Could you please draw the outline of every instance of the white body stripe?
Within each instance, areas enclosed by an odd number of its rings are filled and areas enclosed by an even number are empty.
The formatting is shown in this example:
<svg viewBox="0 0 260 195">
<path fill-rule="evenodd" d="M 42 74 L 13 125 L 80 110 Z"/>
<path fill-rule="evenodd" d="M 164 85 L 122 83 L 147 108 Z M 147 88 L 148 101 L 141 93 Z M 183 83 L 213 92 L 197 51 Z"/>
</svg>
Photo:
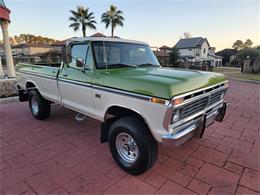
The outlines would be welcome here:
<svg viewBox="0 0 260 195">
<path fill-rule="evenodd" d="M 56 78 L 54 77 L 48 76 L 50 77 L 42 77 L 37 75 L 29 74 L 17 71 L 17 79 L 20 86 L 24 89 L 26 89 L 26 83 L 29 82 L 33 83 L 37 88 L 42 96 L 48 100 L 56 102 L 60 102 L 61 100 L 60 94 L 58 89 L 57 82 Z"/>
<path fill-rule="evenodd" d="M 132 95 L 127 95 L 127 92 L 117 93 L 117 90 L 106 89 L 103 87 L 92 87 L 92 85 L 83 83 L 79 84 L 78 82 L 71 81 L 64 79 L 59 79 L 57 86 L 57 80 L 49 78 L 40 77 L 40 76 L 25 74 L 17 71 L 17 77 L 19 85 L 24 89 L 26 89 L 26 82 L 30 81 L 30 82 L 34 83 L 43 97 L 49 100 L 62 105 L 75 111 L 80 112 L 101 121 L 104 121 L 107 110 L 112 106 L 118 106 L 132 110 L 139 114 L 143 117 L 150 129 L 152 134 L 157 141 L 162 142 L 162 135 L 168 132 L 163 126 L 164 117 L 167 109 L 167 105 L 155 103 L 150 102 L 148 96 L 136 95 L 136 98 Z"/>
</svg>

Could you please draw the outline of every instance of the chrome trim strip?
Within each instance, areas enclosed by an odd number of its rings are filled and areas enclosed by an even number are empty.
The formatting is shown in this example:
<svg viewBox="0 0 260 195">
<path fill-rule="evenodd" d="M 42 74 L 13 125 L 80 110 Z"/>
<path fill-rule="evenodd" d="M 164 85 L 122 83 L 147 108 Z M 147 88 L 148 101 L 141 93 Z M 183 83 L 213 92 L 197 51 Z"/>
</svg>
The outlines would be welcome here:
<svg viewBox="0 0 260 195">
<path fill-rule="evenodd" d="M 62 81 L 65 82 L 79 85 L 87 87 L 91 87 L 91 88 L 108 92 L 110 92 L 122 95 L 133 97 L 143 100 L 148 101 L 150 101 L 152 97 L 150 96 L 149 96 L 138 94 L 133 93 L 117 89 L 115 89 L 107 87 L 96 85 L 95 85 L 88 83 L 80 82 L 73 80 L 66 79 L 62 78 L 58 78 L 58 81 Z M 168 105 L 169 103 L 169 101 L 167 100 L 163 100 L 165 101 L 165 105 Z"/>
<path fill-rule="evenodd" d="M 80 81 L 66 79 L 62 78 L 58 78 L 58 81 L 61 81 L 72 84 L 75 84 L 87 87 L 92 87 L 92 84 L 83 82 L 78 82 Z"/>
<path fill-rule="evenodd" d="M 47 78 L 60 81 L 66 82 L 68 83 L 80 85 L 86 87 L 91 87 L 94 89 L 110 92 L 122 95 L 134 97 L 142 100 L 149 101 L 153 98 L 152 96 L 148 96 L 139 94 L 133 93 L 118 89 L 115 89 L 107 87 L 97 85 L 89 84 L 91 83 L 80 82 L 78 81 L 61 78 L 58 77 L 58 80 L 56 77 L 44 75 L 37 74 L 24 71 L 16 71 L 18 72 L 35 76 L 44 77 L 42 78 Z M 169 105 L 171 101 L 160 98 L 159 99 L 165 100 L 165 104 L 163 105 Z"/>
<path fill-rule="evenodd" d="M 223 87 L 225 86 L 216 89 L 204 94 L 197 96 L 193 98 L 191 98 L 185 101 L 181 104 L 174 107 L 175 106 L 171 103 L 172 101 L 172 100 L 192 94 L 198 92 L 220 85 L 224 83 L 226 83 L 229 81 L 225 81 L 219 84 L 208 87 L 202 89 L 189 92 L 185 94 L 180 95 L 172 98 L 172 99 L 168 106 L 168 108 L 165 114 L 164 120 L 163 122 L 163 126 L 166 130 L 170 130 L 170 127 L 173 125 L 170 125 L 170 123 L 174 109 L 177 108 L 178 108 L 186 104 L 201 98 L 208 96 L 210 97 L 210 95 L 216 92 L 223 90 L 224 94 L 228 88 L 229 87 Z M 194 114 L 187 118 L 190 118 L 194 117 Z M 182 120 L 178 122 L 178 123 L 185 120 L 185 121 L 187 120 L 183 119 Z M 210 106 L 210 107 L 217 104 L 218 102 L 214 104 Z M 220 102 L 224 101 L 223 100 L 219 101 Z M 204 108 L 207 109 L 208 107 Z"/>
<path fill-rule="evenodd" d="M 66 79 L 60 78 L 58 78 L 58 81 L 62 81 L 68 83 L 80 85 L 86 87 L 90 87 L 94 89 L 100 90 L 108 92 L 110 92 L 122 95 L 134 97 L 140 99 L 147 101 L 150 101 L 151 97 L 149 96 L 141 95 L 128 92 L 120 90 L 110 88 L 96 85 L 93 85 L 89 83 L 80 82 L 73 80 Z"/>
<path fill-rule="evenodd" d="M 111 92 L 123 95 L 134 97 L 138 98 L 143 100 L 150 101 L 150 99 L 153 97 L 137 94 L 133 94 L 135 93 L 128 92 L 121 90 L 111 88 L 95 85 L 93 85 L 93 88 L 98 90 L 102 90 L 107 92 Z"/>
<path fill-rule="evenodd" d="M 218 88 L 207 93 L 205 93 L 201 95 L 197 96 L 193 98 L 191 98 L 183 102 L 183 103 L 176 106 L 172 105 L 175 107 L 173 108 L 178 108 L 192 102 L 200 99 L 204 97 L 208 97 L 207 96 L 209 97 L 213 94 L 217 92 L 222 91 L 224 92 L 227 88 L 228 87 L 221 87 L 219 88 Z"/>
<path fill-rule="evenodd" d="M 49 68 L 54 69 L 52 68 L 56 69 L 60 69 L 60 67 L 58 67 L 52 66 L 54 67 L 50 66 L 37 65 L 31 64 L 21 63 L 21 65 L 29 66 L 30 67 L 43 68 Z M 60 66 L 64 64 L 63 63 L 62 61 Z"/>
<path fill-rule="evenodd" d="M 168 129 L 171 133 L 174 132 L 174 129 L 183 124 L 184 123 L 185 123 L 199 116 L 213 108 L 218 109 L 214 107 L 216 107 L 220 106 L 221 103 L 223 103 L 223 99 L 221 99 L 221 100 L 212 105 L 208 107 L 207 107 L 199 112 L 179 121 L 178 122 L 171 125 L 170 124 Z"/>
<path fill-rule="evenodd" d="M 165 134 L 161 137 L 164 139 L 179 139 L 189 133 L 195 130 L 198 126 L 196 123 L 194 124 L 191 125 L 191 126 L 184 130 L 176 133 L 175 134 L 169 133 L 170 134 Z"/>
<path fill-rule="evenodd" d="M 30 75 L 34 76 L 38 76 L 44 78 L 53 79 L 51 80 L 56 80 L 56 77 L 47 75 L 43 75 L 35 73 L 33 73 L 25 71 L 16 71 L 16 72 Z"/>
<path fill-rule="evenodd" d="M 172 100 L 173 100 L 183 97 L 196 93 L 202 91 L 212 88 L 216 87 L 217 86 L 228 82 L 229 81 L 225 81 L 223 82 L 222 82 L 218 84 L 207 87 L 193 91 L 179 95 L 172 98 Z"/>
</svg>

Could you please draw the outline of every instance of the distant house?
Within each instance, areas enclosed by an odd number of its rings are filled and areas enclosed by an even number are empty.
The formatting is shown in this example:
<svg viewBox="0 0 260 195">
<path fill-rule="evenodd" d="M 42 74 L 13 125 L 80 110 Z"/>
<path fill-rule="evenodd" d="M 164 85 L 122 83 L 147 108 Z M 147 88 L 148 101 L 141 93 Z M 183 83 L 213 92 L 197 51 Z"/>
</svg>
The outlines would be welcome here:
<svg viewBox="0 0 260 195">
<path fill-rule="evenodd" d="M 160 46 L 159 50 L 165 52 L 169 52 L 170 49 L 171 48 L 165 45 L 161 47 Z"/>
<path fill-rule="evenodd" d="M 23 43 L 21 44 L 11 45 L 12 54 L 14 59 L 14 61 L 15 63 L 24 62 L 24 63 L 35 62 L 41 61 L 41 57 L 42 55 L 51 51 L 52 51 L 52 47 L 51 45 L 43 44 L 24 43 Z M 5 64 L 6 64 L 5 57 L 3 50 L 4 50 L 2 46 L 0 44 L 0 54 L 2 59 L 2 63 Z"/>
<path fill-rule="evenodd" d="M 222 60 L 224 65 L 230 64 L 234 59 L 235 61 L 238 51 L 234 49 L 227 48 L 225 49 L 224 49 L 220 51 L 217 52 L 216 55 L 224 57 L 223 58 L 223 60 Z"/>
<path fill-rule="evenodd" d="M 175 46 L 179 51 L 181 57 L 183 61 L 198 63 L 208 63 L 212 66 L 222 66 L 222 57 L 215 54 L 215 49 L 214 47 L 210 47 L 210 45 L 207 39 L 206 38 L 198 37 L 194 37 L 196 38 L 191 38 L 181 39 L 177 42 Z"/>
<path fill-rule="evenodd" d="M 164 48 L 160 47 L 159 51 L 158 49 L 154 51 L 153 51 L 159 62 L 162 66 L 168 66 L 170 65 L 169 62 L 170 57 L 169 50 L 165 50 Z M 166 45 L 165 47 L 167 47 Z"/>
<path fill-rule="evenodd" d="M 14 56 L 19 55 L 33 55 L 37 53 L 45 53 L 51 50 L 53 48 L 50 45 L 42 44 L 23 43 L 21 44 L 13 45 L 12 48 L 12 52 Z"/>
</svg>

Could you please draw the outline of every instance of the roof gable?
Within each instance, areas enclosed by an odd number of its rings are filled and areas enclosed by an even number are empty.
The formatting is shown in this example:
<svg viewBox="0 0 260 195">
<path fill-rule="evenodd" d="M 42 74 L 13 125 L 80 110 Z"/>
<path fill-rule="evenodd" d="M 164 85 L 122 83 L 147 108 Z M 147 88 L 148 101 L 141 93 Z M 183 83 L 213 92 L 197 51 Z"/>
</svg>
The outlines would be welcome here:
<svg viewBox="0 0 260 195">
<path fill-rule="evenodd" d="M 206 38 L 198 37 L 194 37 L 196 38 L 191 38 L 181 39 L 176 43 L 175 47 L 179 49 L 192 48 L 203 46 L 201 45 L 206 41 L 208 45 L 209 45 L 209 44 Z"/>
</svg>

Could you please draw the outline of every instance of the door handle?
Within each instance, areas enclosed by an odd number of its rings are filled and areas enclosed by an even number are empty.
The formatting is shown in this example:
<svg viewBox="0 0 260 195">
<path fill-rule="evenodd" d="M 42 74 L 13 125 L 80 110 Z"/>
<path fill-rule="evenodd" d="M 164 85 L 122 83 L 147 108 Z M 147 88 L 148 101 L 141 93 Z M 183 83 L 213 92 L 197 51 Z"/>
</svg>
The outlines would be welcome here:
<svg viewBox="0 0 260 195">
<path fill-rule="evenodd" d="M 67 77 L 68 75 L 68 73 L 63 73 L 63 76 Z"/>
</svg>

